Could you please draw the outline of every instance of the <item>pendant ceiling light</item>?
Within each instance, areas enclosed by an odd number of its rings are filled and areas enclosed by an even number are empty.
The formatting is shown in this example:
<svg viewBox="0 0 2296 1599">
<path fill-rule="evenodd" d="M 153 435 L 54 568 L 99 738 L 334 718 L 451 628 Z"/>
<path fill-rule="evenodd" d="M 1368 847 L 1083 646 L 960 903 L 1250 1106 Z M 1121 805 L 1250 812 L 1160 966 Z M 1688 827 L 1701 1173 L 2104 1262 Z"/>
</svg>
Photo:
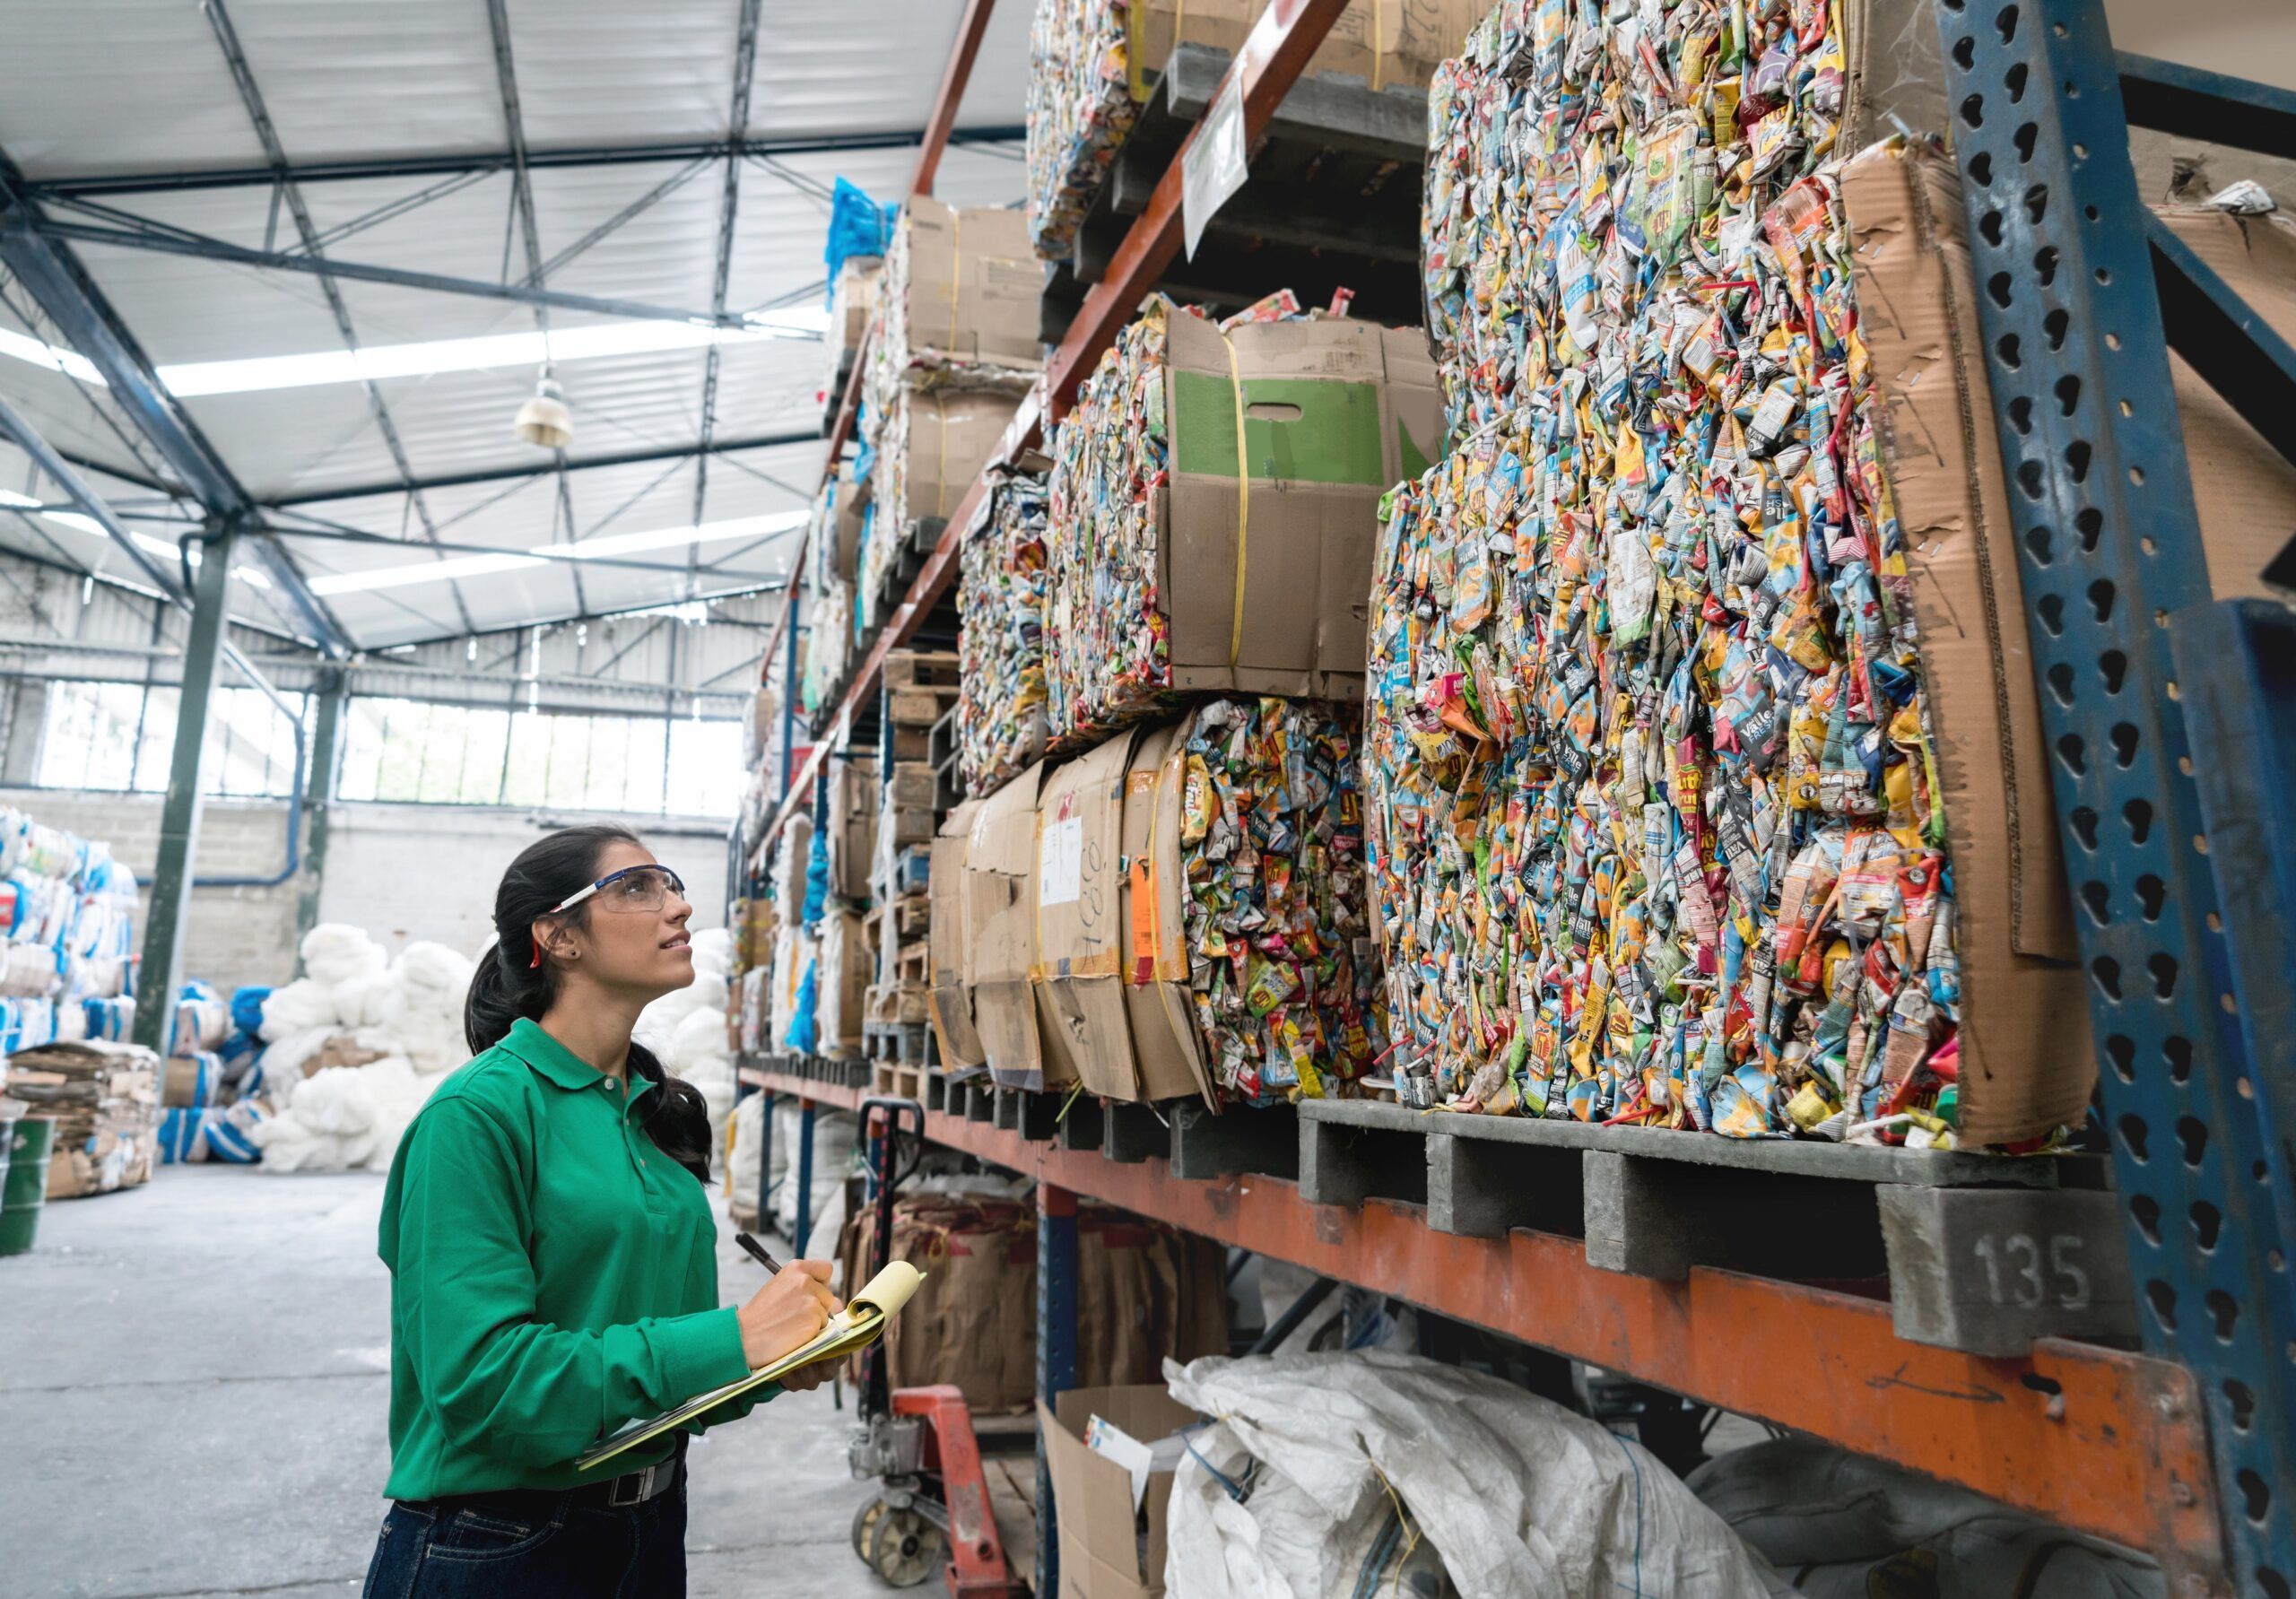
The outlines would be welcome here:
<svg viewBox="0 0 2296 1599">
<path fill-rule="evenodd" d="M 522 404 L 514 420 L 515 430 L 521 439 L 533 445 L 552 450 L 563 449 L 570 443 L 573 434 L 573 421 L 561 387 L 545 369 L 534 395 Z"/>
</svg>

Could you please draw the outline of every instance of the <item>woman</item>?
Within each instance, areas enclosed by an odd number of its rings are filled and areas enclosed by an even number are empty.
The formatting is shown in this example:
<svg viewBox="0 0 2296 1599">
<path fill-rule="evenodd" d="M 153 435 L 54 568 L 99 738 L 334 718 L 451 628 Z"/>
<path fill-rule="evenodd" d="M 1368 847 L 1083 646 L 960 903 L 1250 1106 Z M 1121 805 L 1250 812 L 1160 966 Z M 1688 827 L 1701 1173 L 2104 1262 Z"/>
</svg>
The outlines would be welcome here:
<svg viewBox="0 0 2296 1599">
<path fill-rule="evenodd" d="M 634 1449 L 592 1473 L 577 1472 L 572 1458 L 604 1436 L 744 1376 L 814 1336 L 838 1308 L 820 1261 L 787 1267 L 738 1309 L 718 1307 L 713 1218 L 705 1190 L 710 1140 L 703 1099 L 631 1038 L 644 1006 L 694 980 L 682 882 L 624 829 L 589 825 L 552 833 L 516 857 L 495 896 L 496 947 L 480 963 L 466 1000 L 465 1032 L 475 1056 L 437 1090 L 403 1139 L 386 1189 L 378 1248 L 393 1276 L 389 1509 L 364 1590 L 370 1599 L 442 1599 L 461 1595 L 674 1595 L 685 1592 L 683 1437 Z M 786 1385 L 811 1388 L 828 1375 L 817 1366 Z M 746 1398 L 709 1413 L 712 1421 L 746 1413 Z"/>
</svg>

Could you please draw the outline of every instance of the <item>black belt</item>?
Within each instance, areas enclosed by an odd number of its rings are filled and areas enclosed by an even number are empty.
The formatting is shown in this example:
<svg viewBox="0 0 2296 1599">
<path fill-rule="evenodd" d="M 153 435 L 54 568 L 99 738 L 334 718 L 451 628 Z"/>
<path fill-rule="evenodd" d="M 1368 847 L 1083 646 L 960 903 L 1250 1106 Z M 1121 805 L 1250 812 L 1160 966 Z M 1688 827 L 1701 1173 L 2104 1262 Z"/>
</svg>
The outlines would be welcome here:
<svg viewBox="0 0 2296 1599">
<path fill-rule="evenodd" d="M 443 1506 L 482 1508 L 487 1506 L 528 1510 L 568 1505 L 587 1508 L 630 1508 L 644 1504 L 675 1488 L 681 1482 L 687 1435 L 679 1434 L 672 1456 L 650 1466 L 608 1480 L 603 1480 L 564 1490 L 508 1490 L 448 1496 L 427 1503 Z"/>
</svg>

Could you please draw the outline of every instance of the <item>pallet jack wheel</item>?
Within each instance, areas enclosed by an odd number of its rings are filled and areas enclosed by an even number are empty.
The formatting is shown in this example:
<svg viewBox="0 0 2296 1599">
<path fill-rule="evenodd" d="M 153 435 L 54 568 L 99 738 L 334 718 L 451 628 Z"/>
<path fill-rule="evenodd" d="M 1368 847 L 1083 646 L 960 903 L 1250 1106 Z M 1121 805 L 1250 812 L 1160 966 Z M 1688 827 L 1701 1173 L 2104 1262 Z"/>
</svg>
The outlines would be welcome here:
<svg viewBox="0 0 2296 1599">
<path fill-rule="evenodd" d="M 896 1588 L 919 1586 L 941 1571 L 947 1562 L 945 1541 L 940 1530 L 914 1508 L 900 1508 L 879 1500 L 883 1511 L 872 1524 L 865 1562 L 883 1580 Z"/>
<path fill-rule="evenodd" d="M 850 1530 L 851 1543 L 857 1557 L 865 1564 L 871 1564 L 871 1540 L 877 1522 L 890 1508 L 885 1500 L 880 1498 L 865 1501 L 856 1514 Z"/>
</svg>

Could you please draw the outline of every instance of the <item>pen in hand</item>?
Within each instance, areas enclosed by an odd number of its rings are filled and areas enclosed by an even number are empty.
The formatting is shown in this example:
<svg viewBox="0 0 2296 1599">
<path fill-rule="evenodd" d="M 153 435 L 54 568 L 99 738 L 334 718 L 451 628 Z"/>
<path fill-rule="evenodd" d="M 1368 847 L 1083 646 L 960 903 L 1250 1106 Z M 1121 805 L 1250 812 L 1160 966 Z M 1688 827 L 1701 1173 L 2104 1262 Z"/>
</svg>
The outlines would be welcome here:
<svg viewBox="0 0 2296 1599">
<path fill-rule="evenodd" d="M 747 1230 L 736 1233 L 736 1243 L 765 1268 L 770 1274 L 777 1274 L 782 1271 L 782 1265 Z"/>
</svg>

